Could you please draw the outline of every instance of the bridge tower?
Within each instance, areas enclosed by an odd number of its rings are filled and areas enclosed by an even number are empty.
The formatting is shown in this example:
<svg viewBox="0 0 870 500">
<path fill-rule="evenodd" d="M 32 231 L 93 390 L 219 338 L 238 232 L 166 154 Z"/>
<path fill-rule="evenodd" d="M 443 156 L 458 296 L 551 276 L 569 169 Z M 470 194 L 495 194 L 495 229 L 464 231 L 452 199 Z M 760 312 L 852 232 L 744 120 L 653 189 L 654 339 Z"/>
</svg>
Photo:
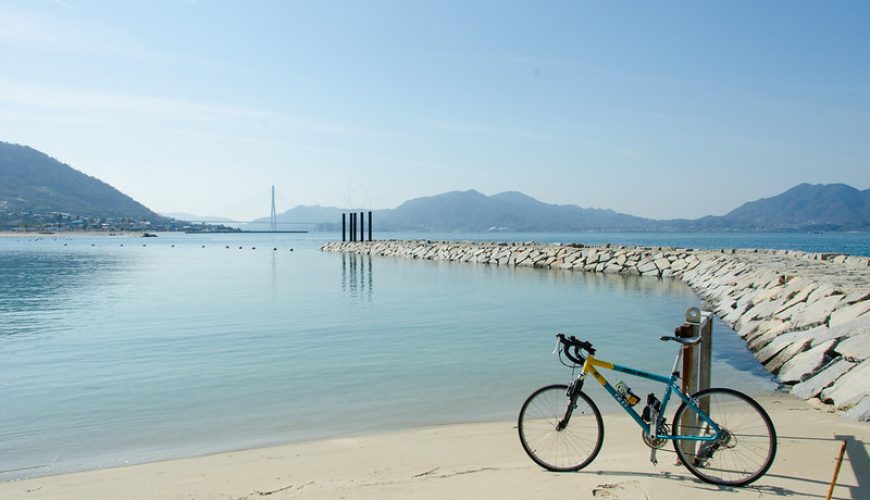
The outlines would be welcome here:
<svg viewBox="0 0 870 500">
<path fill-rule="evenodd" d="M 275 188 L 273 184 L 272 186 L 271 195 L 272 193 L 271 202 L 271 208 L 270 221 L 271 231 L 277 231 L 277 221 L 275 201 Z"/>
</svg>

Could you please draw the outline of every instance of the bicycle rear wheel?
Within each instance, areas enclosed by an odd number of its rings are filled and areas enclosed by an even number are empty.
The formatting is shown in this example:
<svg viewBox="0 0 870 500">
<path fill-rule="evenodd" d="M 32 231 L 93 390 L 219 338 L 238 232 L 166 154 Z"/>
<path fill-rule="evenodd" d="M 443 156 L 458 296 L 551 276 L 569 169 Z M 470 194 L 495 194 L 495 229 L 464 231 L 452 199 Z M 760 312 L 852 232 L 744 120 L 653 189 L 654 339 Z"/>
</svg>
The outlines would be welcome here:
<svg viewBox="0 0 870 500">
<path fill-rule="evenodd" d="M 575 471 L 581 469 L 593 461 L 602 446 L 604 431 L 601 415 L 593 401 L 583 392 L 578 393 L 567 425 L 560 429 L 560 424 L 571 402 L 567 395 L 568 385 L 550 385 L 542 388 L 533 393 L 524 403 L 520 411 L 518 421 L 518 433 L 523 448 L 533 461 L 550 471 Z"/>
<path fill-rule="evenodd" d="M 713 388 L 700 391 L 693 395 L 698 405 L 722 431 L 720 440 L 695 442 L 682 440 L 674 440 L 674 447 L 681 462 L 691 473 L 706 482 L 719 485 L 742 486 L 753 482 L 766 473 L 775 458 L 777 446 L 775 429 L 769 417 L 762 407 L 750 397 L 735 390 L 722 388 Z M 695 436 L 710 436 L 715 433 L 684 401 L 673 416 L 672 435 Z"/>
</svg>

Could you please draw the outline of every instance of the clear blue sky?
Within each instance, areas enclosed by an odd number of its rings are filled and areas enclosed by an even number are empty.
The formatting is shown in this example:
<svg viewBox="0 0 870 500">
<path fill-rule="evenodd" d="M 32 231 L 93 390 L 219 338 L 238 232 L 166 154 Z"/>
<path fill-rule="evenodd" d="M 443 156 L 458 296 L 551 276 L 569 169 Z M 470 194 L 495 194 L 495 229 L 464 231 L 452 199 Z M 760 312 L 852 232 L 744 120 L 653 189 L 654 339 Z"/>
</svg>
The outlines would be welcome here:
<svg viewBox="0 0 870 500">
<path fill-rule="evenodd" d="M 516 189 L 546 202 L 605 208 L 653 218 L 692 217 L 724 213 L 746 201 L 778 193 L 798 183 L 846 183 L 865 190 L 870 181 L 870 2 L 692 2 L 254 1 L 181 1 L 0 0 L 0 140 L 26 144 L 107 182 L 155 210 L 247 218 L 269 214 L 268 187 L 277 185 L 280 211 L 298 203 L 389 209 L 410 198 L 472 188 L 487 194 Z"/>
</svg>

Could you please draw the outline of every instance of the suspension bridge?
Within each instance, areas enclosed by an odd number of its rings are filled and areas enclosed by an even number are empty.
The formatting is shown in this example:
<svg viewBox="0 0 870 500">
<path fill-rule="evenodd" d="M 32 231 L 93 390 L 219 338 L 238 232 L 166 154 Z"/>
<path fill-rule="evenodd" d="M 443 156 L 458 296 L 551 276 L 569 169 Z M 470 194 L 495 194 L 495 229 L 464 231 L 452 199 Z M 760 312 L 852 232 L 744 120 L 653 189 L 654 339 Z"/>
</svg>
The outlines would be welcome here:
<svg viewBox="0 0 870 500">
<path fill-rule="evenodd" d="M 246 233 L 307 233 L 309 230 L 301 229 L 291 229 L 283 228 L 279 229 L 279 226 L 314 226 L 320 222 L 278 222 L 275 199 L 275 186 L 271 186 L 271 205 L 270 216 L 268 222 L 261 219 L 246 221 L 226 219 L 228 220 L 220 220 L 212 218 L 202 221 L 191 221 L 194 222 L 200 222 L 204 225 L 209 224 L 228 224 L 243 225 L 254 224 L 259 225 L 264 224 L 268 224 L 268 229 L 240 229 Z"/>
</svg>

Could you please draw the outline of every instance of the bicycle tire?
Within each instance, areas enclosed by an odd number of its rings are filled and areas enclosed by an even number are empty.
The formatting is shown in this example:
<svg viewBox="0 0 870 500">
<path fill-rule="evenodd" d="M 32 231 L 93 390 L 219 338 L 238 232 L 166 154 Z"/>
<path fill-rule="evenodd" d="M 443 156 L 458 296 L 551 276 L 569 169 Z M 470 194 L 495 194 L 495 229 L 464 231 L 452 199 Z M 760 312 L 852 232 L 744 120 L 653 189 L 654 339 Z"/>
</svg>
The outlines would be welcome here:
<svg viewBox="0 0 870 500">
<path fill-rule="evenodd" d="M 558 472 L 567 472 L 580 470 L 593 461 L 599 452 L 603 443 L 604 429 L 600 412 L 594 402 L 582 391 L 578 392 L 571 418 L 567 426 L 560 430 L 557 426 L 570 402 L 567 394 L 568 386 L 557 384 L 540 388 L 529 396 L 523 404 L 518 417 L 518 430 L 520 441 L 524 450 L 534 462 L 548 470 Z"/>
<path fill-rule="evenodd" d="M 765 474 L 773 463 L 777 448 L 776 434 L 772 421 L 765 411 L 754 399 L 736 390 L 724 388 L 709 388 L 692 394 L 699 408 L 709 408 L 708 416 L 724 431 L 723 438 L 716 442 L 696 442 L 673 440 L 675 450 L 682 464 L 696 477 L 711 484 L 731 486 L 742 486 L 750 484 Z M 672 435 L 712 435 L 709 425 L 703 422 L 699 424 L 690 421 L 696 414 L 684 401 L 673 416 Z M 687 419 L 685 424 L 681 423 L 685 413 Z"/>
</svg>

